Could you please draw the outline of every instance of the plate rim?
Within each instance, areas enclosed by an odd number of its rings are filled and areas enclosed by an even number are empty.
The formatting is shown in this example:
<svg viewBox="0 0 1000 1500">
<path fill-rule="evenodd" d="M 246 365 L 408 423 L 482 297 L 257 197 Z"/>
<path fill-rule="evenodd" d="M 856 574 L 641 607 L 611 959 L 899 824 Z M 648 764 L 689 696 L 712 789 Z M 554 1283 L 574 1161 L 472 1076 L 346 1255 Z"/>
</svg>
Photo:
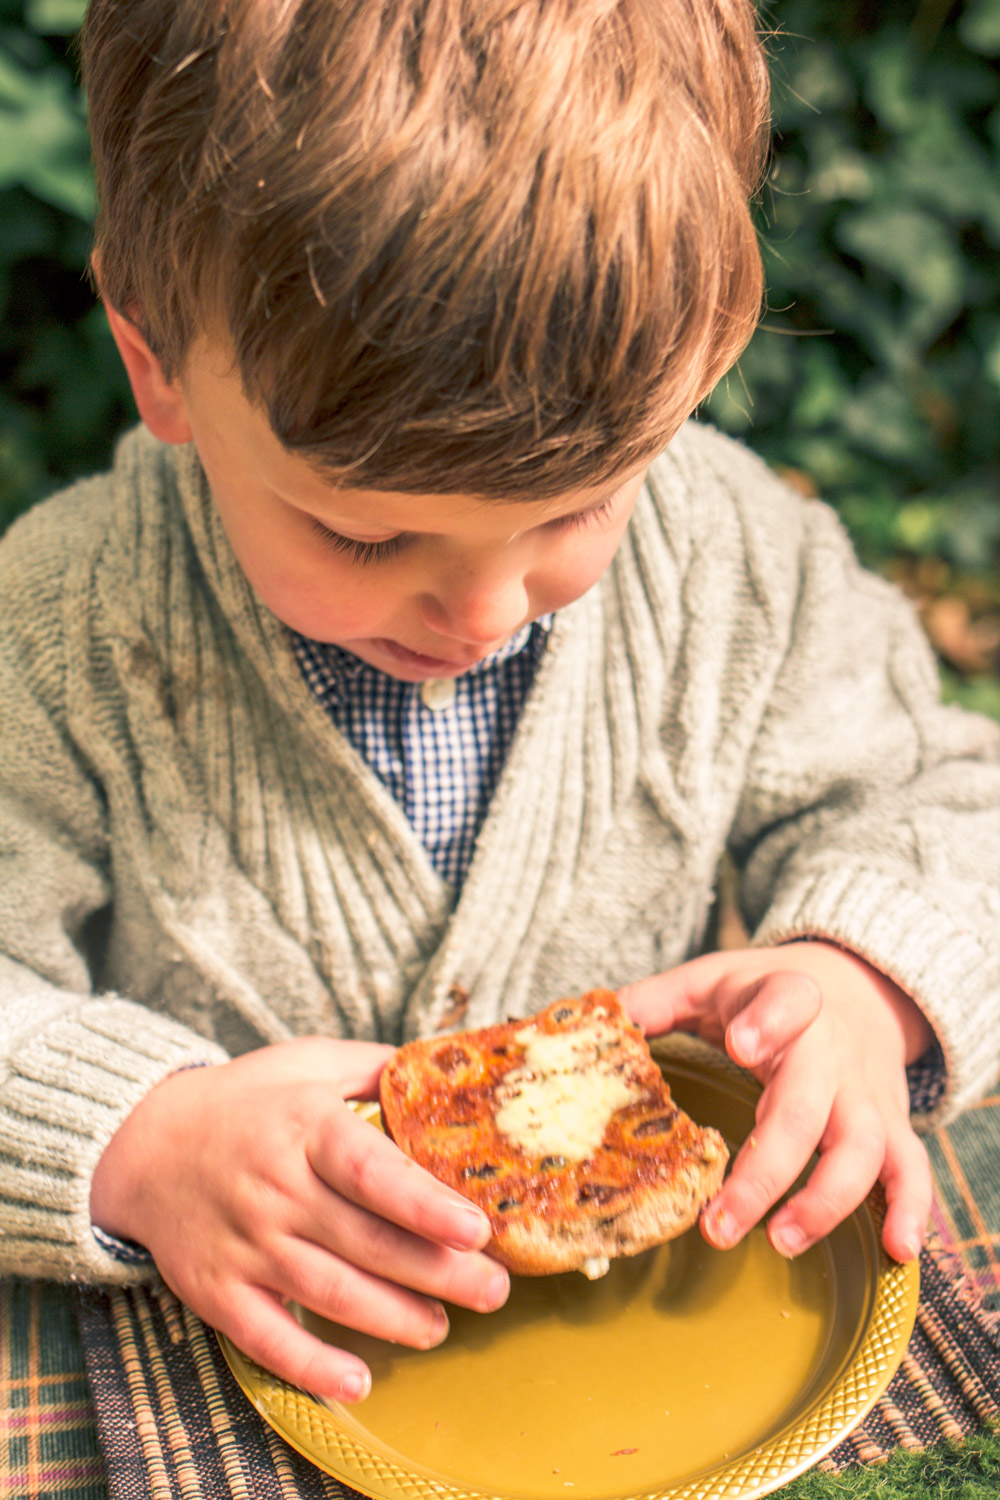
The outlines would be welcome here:
<svg viewBox="0 0 1000 1500">
<path fill-rule="evenodd" d="M 838 1374 L 793 1421 L 743 1455 L 676 1482 L 641 1491 L 624 1489 L 614 1500 L 758 1500 L 817 1464 L 864 1418 L 887 1388 L 903 1357 L 916 1320 L 920 1283 L 919 1260 L 903 1264 L 892 1261 L 880 1242 L 886 1207 L 880 1190 L 875 1190 L 849 1217 L 859 1221 L 859 1233 L 870 1267 L 874 1296 L 859 1338 Z M 325 1404 L 267 1371 L 243 1353 L 224 1333 L 216 1332 L 223 1356 L 238 1385 L 265 1422 L 316 1468 L 375 1500 L 533 1500 L 528 1494 L 505 1495 L 425 1476 L 418 1465 L 408 1470 L 364 1442 Z M 707 1072 L 741 1093 L 761 1092 L 752 1077 L 717 1050 L 693 1038 L 675 1035 L 650 1041 L 657 1061 Z M 327 1439 L 323 1453 L 301 1436 L 300 1426 L 315 1427 L 318 1420 Z M 581 1491 L 576 1500 L 591 1500 Z"/>
</svg>

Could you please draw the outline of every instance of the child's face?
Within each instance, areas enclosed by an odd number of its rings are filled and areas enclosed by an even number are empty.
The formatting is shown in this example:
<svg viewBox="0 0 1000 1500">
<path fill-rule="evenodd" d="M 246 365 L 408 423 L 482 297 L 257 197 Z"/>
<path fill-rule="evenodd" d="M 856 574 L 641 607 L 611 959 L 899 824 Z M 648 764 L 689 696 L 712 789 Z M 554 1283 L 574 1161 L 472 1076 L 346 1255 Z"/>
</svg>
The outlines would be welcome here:
<svg viewBox="0 0 1000 1500">
<path fill-rule="evenodd" d="M 538 502 L 487 502 L 464 496 L 426 496 L 333 487 L 305 460 L 282 447 L 261 411 L 247 401 L 237 377 L 201 348 L 193 351 L 173 390 L 182 416 L 159 430 L 169 441 L 195 440 L 222 522 L 242 570 L 262 601 L 283 623 L 313 639 L 334 643 L 396 678 L 411 681 L 460 674 L 504 644 L 521 626 L 578 598 L 600 577 L 616 551 L 643 482 L 644 470 L 621 476 L 604 486 Z M 157 431 L 157 415 L 139 400 L 141 415 Z"/>
</svg>

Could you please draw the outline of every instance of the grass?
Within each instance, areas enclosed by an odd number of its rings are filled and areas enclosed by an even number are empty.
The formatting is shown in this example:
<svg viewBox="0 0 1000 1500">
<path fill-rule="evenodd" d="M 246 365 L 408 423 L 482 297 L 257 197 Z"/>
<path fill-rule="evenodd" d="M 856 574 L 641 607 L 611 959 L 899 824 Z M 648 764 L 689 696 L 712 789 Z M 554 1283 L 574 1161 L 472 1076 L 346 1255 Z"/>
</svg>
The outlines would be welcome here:
<svg viewBox="0 0 1000 1500">
<path fill-rule="evenodd" d="M 910 1453 L 899 1449 L 884 1465 L 846 1470 L 839 1474 L 828 1474 L 813 1470 L 777 1492 L 783 1500 L 831 1500 L 854 1496 L 859 1500 L 911 1500 L 932 1497 L 936 1500 L 996 1500 L 1000 1492 L 1000 1430 L 977 1433 L 961 1444 L 944 1443 L 924 1453 Z"/>
</svg>

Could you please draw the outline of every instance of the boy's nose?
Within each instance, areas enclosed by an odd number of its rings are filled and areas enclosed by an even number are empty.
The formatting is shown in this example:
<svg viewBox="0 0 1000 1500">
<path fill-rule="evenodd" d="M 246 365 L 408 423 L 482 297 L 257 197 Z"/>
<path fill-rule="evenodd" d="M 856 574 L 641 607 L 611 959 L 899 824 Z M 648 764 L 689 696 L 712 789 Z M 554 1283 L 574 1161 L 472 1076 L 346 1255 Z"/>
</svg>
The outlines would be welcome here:
<svg viewBox="0 0 1000 1500">
<path fill-rule="evenodd" d="M 476 647 L 498 647 L 530 617 L 528 596 L 523 577 L 515 577 L 443 589 L 424 595 L 421 601 L 421 615 L 426 626 L 437 633 Z"/>
</svg>

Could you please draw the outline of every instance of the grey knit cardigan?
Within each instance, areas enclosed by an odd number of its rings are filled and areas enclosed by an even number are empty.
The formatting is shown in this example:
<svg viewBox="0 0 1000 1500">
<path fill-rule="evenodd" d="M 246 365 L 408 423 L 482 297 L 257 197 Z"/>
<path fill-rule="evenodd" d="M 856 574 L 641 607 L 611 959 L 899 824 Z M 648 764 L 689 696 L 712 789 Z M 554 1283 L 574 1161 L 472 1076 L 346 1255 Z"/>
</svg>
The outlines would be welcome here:
<svg viewBox="0 0 1000 1500">
<path fill-rule="evenodd" d="M 558 615 L 459 899 L 435 871 L 397 804 L 332 725 L 299 673 L 285 628 L 259 603 L 234 562 L 193 449 L 162 447 L 140 428 L 121 442 L 112 474 L 83 482 L 38 507 L 9 530 L 0 553 L 0 1272 L 115 1281 L 149 1274 L 110 1258 L 93 1237 L 87 1208 L 92 1171 L 112 1133 L 141 1096 L 172 1070 L 305 1033 L 398 1041 L 438 1026 L 456 986 L 469 995 L 466 1026 L 526 1013 L 561 995 L 656 973 L 702 950 L 722 851 L 741 869 L 744 911 L 758 944 L 822 933 L 866 957 L 918 999 L 938 1032 L 947 1062 L 946 1115 L 992 1083 L 1000 1067 L 1000 731 L 987 721 L 938 704 L 934 666 L 908 603 L 858 566 L 831 512 L 790 494 L 753 456 L 704 427 L 689 424 L 654 465 L 621 548 L 601 582 Z"/>
</svg>

